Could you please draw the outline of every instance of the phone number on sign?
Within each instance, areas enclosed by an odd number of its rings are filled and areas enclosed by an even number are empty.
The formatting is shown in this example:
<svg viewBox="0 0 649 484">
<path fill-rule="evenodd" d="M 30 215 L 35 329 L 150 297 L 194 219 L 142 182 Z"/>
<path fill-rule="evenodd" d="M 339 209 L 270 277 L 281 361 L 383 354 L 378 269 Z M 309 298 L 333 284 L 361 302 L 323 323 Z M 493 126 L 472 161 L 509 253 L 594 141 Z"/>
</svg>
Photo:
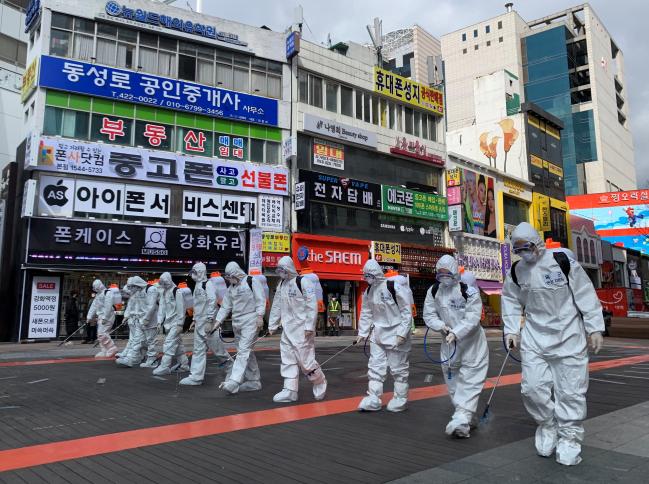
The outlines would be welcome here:
<svg viewBox="0 0 649 484">
<path fill-rule="evenodd" d="M 189 111 L 211 115 L 223 116 L 223 110 L 212 108 L 205 108 L 199 105 L 184 103 L 168 100 L 158 99 L 153 97 L 139 96 L 129 93 L 122 93 L 112 92 L 112 98 L 128 101 L 165 107 L 175 109 Z"/>
</svg>

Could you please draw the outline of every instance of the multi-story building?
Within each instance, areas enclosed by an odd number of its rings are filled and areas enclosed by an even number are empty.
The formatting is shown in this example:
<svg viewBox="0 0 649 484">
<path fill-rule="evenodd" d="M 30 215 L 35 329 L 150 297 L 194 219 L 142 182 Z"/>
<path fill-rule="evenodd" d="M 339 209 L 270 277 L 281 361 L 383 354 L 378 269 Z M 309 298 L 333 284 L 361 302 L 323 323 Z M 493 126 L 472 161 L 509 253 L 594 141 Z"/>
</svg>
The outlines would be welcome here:
<svg viewBox="0 0 649 484">
<path fill-rule="evenodd" d="M 28 65 L 39 73 L 24 83 L 24 112 L 28 135 L 17 151 L 15 199 L 25 202 L 14 210 L 15 230 L 5 240 L 11 262 L 2 268 L 2 299 L 21 302 L 15 307 L 7 307 L 2 321 L 6 336 L 23 339 L 57 336 L 67 298 L 77 291 L 82 308 L 87 307 L 93 278 L 122 286 L 128 276 L 136 273 L 150 279 L 167 270 L 182 280 L 194 261 L 206 262 L 210 270 L 221 269 L 232 259 L 251 269 L 261 269 L 263 243 L 272 250 L 286 250 L 288 215 L 289 172 L 281 157 L 281 143 L 290 133 L 290 72 L 285 55 L 285 35 L 145 0 L 45 0 L 32 2 L 25 22 L 29 37 Z"/>
<path fill-rule="evenodd" d="M 21 107 L 21 95 L 22 81 L 26 66 L 28 37 L 24 29 L 27 0 L 0 0 L 0 171 L 10 162 L 14 161 L 17 146 L 24 139 L 23 124 L 23 111 Z"/>
<path fill-rule="evenodd" d="M 518 116 L 516 106 L 522 102 L 534 103 L 561 121 L 564 181 L 566 194 L 590 193 L 633 189 L 636 185 L 632 139 L 628 125 L 628 102 L 626 96 L 622 53 L 590 6 L 586 4 L 530 22 L 526 22 L 509 4 L 504 14 L 466 27 L 443 36 L 442 41 L 448 110 L 448 144 L 450 150 L 475 157 L 457 146 L 461 143 L 474 149 L 481 145 L 481 135 L 488 133 L 487 149 L 494 135 L 499 137 L 493 145 L 498 152 L 507 134 L 496 129 L 506 114 L 516 129 L 523 127 L 523 116 Z M 507 99 L 507 113 L 493 108 L 493 97 Z M 518 175 L 516 159 L 512 165 L 511 154 L 509 164 L 501 169 Z M 522 153 L 520 161 L 524 165 L 526 156 Z"/>
</svg>

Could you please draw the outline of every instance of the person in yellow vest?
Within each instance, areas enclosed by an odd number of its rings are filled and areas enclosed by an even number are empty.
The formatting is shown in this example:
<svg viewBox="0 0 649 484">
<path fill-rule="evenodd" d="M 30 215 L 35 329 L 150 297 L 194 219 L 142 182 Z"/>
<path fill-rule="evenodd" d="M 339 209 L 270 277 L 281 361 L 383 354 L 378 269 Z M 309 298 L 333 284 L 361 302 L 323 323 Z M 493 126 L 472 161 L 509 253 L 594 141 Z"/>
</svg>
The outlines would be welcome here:
<svg viewBox="0 0 649 484">
<path fill-rule="evenodd" d="M 341 304 L 336 295 L 332 295 L 329 302 L 328 307 L 329 336 L 336 335 L 334 336 L 339 336 L 339 324 L 341 312 Z"/>
</svg>

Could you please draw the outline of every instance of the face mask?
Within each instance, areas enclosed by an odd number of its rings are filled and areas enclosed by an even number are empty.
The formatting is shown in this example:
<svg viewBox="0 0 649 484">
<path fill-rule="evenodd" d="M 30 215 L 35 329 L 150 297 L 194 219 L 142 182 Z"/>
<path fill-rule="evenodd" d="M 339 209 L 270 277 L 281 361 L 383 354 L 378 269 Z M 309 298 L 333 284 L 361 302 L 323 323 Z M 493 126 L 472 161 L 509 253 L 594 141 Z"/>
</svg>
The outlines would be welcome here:
<svg viewBox="0 0 649 484">
<path fill-rule="evenodd" d="M 280 267 L 281 268 L 277 268 L 276 273 L 280 278 L 284 280 L 288 278 L 288 272 L 284 269 Z"/>
<path fill-rule="evenodd" d="M 436 276 L 436 280 L 442 285 L 448 287 L 448 286 L 452 286 L 455 282 L 454 278 L 449 274 L 445 273 L 441 273 Z"/>
<path fill-rule="evenodd" d="M 365 283 L 366 281 L 368 285 L 371 285 L 375 283 L 376 279 L 376 278 L 374 275 L 370 274 L 364 274 L 363 279 L 364 277 Z"/>
<path fill-rule="evenodd" d="M 536 262 L 538 258 L 536 253 L 531 251 L 524 251 L 526 252 L 522 252 L 519 254 L 523 260 L 527 263 L 534 263 Z"/>
<path fill-rule="evenodd" d="M 170 281 L 164 280 L 160 280 L 159 284 L 163 289 L 167 289 L 171 287 L 172 283 Z"/>
<path fill-rule="evenodd" d="M 198 279 L 198 274 L 196 272 L 192 272 L 191 274 L 190 272 L 190 275 L 193 281 L 196 282 Z"/>
<path fill-rule="evenodd" d="M 238 284 L 239 281 L 237 277 L 229 275 L 226 275 L 224 278 L 229 284 L 234 285 Z"/>
</svg>

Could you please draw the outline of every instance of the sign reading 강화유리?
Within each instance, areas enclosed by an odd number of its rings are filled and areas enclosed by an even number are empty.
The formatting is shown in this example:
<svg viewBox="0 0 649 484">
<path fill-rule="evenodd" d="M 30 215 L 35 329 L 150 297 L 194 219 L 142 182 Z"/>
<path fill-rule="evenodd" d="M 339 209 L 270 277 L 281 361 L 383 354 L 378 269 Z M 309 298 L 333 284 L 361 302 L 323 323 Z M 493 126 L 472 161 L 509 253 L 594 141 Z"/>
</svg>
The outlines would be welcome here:
<svg viewBox="0 0 649 484">
<path fill-rule="evenodd" d="M 374 91 L 392 98 L 422 109 L 432 112 L 438 115 L 444 115 L 444 100 L 442 91 L 411 80 L 375 66 L 374 73 Z"/>
</svg>

